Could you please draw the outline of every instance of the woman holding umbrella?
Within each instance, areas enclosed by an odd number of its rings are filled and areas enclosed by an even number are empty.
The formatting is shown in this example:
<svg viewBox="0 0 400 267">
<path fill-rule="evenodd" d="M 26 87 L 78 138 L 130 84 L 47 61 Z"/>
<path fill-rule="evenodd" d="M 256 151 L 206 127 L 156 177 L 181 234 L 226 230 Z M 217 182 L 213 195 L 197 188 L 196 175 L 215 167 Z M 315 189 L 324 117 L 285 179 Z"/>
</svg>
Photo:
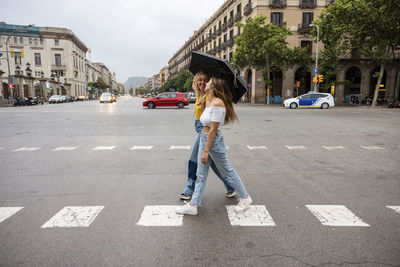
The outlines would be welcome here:
<svg viewBox="0 0 400 267">
<path fill-rule="evenodd" d="M 195 185 L 195 190 L 190 201 L 183 206 L 177 208 L 176 213 L 180 214 L 197 215 L 197 207 L 201 204 L 205 187 L 211 159 L 212 159 L 224 178 L 235 190 L 239 197 L 239 202 L 235 209 L 238 212 L 242 212 L 249 208 L 253 200 L 246 191 L 241 179 L 230 164 L 227 157 L 226 148 L 221 131 L 219 129 L 220 124 L 227 124 L 237 120 L 237 116 L 233 108 L 232 102 L 231 85 L 225 78 L 219 77 L 214 77 L 206 84 L 205 91 L 209 99 L 205 109 L 200 118 L 200 122 L 204 125 L 200 138 L 198 159 L 197 178 Z"/>
<path fill-rule="evenodd" d="M 202 133 L 203 126 L 199 120 L 202 113 L 205 102 L 205 92 L 204 90 L 209 79 L 208 74 L 202 71 L 198 71 L 194 77 L 193 83 L 193 87 L 196 93 L 196 101 L 194 107 L 194 112 L 196 117 L 195 124 L 195 129 L 198 134 L 194 144 L 190 158 L 188 164 L 188 178 L 186 187 L 183 192 L 179 196 L 181 199 L 188 200 L 190 199 L 193 193 L 195 187 L 197 166 L 197 161 L 199 145 L 200 137 L 201 131 Z M 215 165 L 211 159 L 210 165 L 213 170 L 218 177 L 223 182 L 225 187 L 227 190 L 226 197 L 230 198 L 235 196 L 235 192 L 233 188 L 224 180 Z"/>
</svg>

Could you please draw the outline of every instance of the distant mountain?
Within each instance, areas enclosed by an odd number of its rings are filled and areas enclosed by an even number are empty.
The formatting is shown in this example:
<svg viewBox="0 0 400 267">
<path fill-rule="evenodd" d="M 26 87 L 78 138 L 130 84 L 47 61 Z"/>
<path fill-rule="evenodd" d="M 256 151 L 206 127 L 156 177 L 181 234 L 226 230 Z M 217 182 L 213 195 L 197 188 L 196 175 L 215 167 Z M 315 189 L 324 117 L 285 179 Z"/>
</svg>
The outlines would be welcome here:
<svg viewBox="0 0 400 267">
<path fill-rule="evenodd" d="M 132 88 L 134 89 L 145 85 L 145 82 L 150 78 L 144 77 L 131 77 L 123 84 L 125 85 L 125 89 L 128 91 Z"/>
</svg>

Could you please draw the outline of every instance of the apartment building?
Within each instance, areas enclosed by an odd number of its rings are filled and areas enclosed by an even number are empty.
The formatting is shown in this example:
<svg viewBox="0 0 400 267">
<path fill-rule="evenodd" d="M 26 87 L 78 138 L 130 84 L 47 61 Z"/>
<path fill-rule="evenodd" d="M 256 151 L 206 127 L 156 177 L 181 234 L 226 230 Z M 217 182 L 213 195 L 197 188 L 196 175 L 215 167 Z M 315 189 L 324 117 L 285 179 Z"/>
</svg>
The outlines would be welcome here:
<svg viewBox="0 0 400 267">
<path fill-rule="evenodd" d="M 329 5 L 334 4 L 334 0 L 227 0 L 189 39 L 173 56 L 169 61 L 170 76 L 189 67 L 191 51 L 202 51 L 230 61 L 237 46 L 234 41 L 240 34 L 240 28 L 234 25 L 240 21 L 244 23 L 248 17 L 267 16 L 268 22 L 281 26 L 286 25 L 294 34 L 287 37 L 288 47 L 293 48 L 297 46 L 306 47 L 314 59 L 316 55 L 316 45 L 310 33 L 312 29 L 310 23 L 319 17 L 323 9 Z M 338 81 L 348 80 L 348 83 L 339 85 L 334 92 L 337 103 L 347 102 L 350 94 L 357 94 L 364 97 L 373 95 L 377 79 L 372 76 L 380 67 L 363 63 L 345 54 L 341 59 L 341 65 Z M 280 66 L 278 70 L 270 74 L 273 82 L 270 92 L 270 97 L 287 98 L 303 94 L 312 89 L 313 65 L 306 70 L 298 64 L 287 68 Z M 259 103 L 264 103 L 267 92 L 263 81 L 261 72 L 245 66 L 240 73 L 248 87 L 248 93 L 243 97 L 244 102 Z M 381 86 L 383 94 L 390 98 L 395 97 L 396 69 L 394 65 L 387 65 Z M 324 49 L 321 42 L 318 49 Z"/>
</svg>

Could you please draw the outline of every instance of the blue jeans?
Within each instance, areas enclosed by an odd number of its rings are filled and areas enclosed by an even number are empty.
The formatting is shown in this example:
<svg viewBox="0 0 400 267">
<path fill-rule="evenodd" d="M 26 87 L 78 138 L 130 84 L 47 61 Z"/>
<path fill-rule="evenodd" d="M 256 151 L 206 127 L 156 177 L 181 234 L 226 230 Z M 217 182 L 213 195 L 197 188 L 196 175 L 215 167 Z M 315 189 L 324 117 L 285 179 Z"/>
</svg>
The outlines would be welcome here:
<svg viewBox="0 0 400 267">
<path fill-rule="evenodd" d="M 188 179 L 186 187 L 183 192 L 185 194 L 191 196 L 193 193 L 195 189 L 195 185 L 197 177 L 196 175 L 198 164 L 198 157 L 200 137 L 203 127 L 200 121 L 196 119 L 195 123 L 195 127 L 196 131 L 198 134 L 194 144 L 188 164 Z M 227 191 L 228 192 L 232 192 L 235 190 L 229 184 L 222 176 L 212 160 L 210 162 L 211 167 L 217 176 L 223 183 Z"/>
<path fill-rule="evenodd" d="M 230 184 L 236 191 L 240 198 L 244 197 L 248 195 L 244 186 L 239 176 L 230 164 L 227 157 L 226 148 L 223 138 L 222 134 L 219 130 L 215 136 L 214 141 L 209 151 L 208 164 L 201 164 L 201 158 L 207 141 L 208 135 L 201 133 L 200 138 L 198 158 L 197 179 L 195 185 L 195 190 L 193 193 L 191 201 L 193 204 L 200 205 L 202 201 L 207 179 L 208 174 L 209 170 L 210 162 L 213 161 L 222 174 L 224 180 Z"/>
</svg>

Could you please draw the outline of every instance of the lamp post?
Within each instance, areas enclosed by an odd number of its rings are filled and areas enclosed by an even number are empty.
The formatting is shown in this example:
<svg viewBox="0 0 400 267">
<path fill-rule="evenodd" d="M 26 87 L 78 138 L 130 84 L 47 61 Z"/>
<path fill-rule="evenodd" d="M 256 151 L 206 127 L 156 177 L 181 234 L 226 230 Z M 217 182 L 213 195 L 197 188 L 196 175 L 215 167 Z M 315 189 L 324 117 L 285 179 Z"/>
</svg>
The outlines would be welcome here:
<svg viewBox="0 0 400 267">
<path fill-rule="evenodd" d="M 315 75 L 315 81 L 314 89 L 315 93 L 317 90 L 317 85 L 318 69 L 318 60 L 319 44 L 319 26 L 315 24 L 310 24 L 310 26 L 315 26 L 317 29 L 317 41 L 316 58 L 316 62 L 314 71 Z"/>
<path fill-rule="evenodd" d="M 31 78 L 32 70 L 30 68 L 30 64 L 31 63 L 27 62 L 26 65 L 27 66 L 25 70 L 25 72 L 26 72 L 29 85 L 28 90 L 28 96 L 24 96 L 27 97 L 31 97 L 30 95 L 30 91 L 32 91 L 33 83 L 31 82 Z"/>
</svg>

